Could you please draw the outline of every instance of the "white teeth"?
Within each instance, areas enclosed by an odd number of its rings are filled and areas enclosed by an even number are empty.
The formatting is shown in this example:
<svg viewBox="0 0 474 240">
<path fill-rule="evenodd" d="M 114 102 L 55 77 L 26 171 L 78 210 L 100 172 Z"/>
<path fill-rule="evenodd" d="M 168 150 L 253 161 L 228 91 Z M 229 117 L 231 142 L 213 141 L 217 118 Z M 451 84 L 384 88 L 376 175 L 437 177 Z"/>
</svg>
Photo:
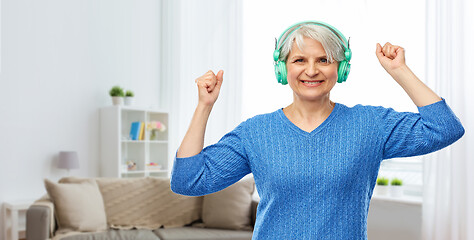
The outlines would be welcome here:
<svg viewBox="0 0 474 240">
<path fill-rule="evenodd" d="M 314 85 L 323 82 L 321 81 L 313 82 L 303 81 L 303 83 L 310 84 L 310 85 Z"/>
</svg>

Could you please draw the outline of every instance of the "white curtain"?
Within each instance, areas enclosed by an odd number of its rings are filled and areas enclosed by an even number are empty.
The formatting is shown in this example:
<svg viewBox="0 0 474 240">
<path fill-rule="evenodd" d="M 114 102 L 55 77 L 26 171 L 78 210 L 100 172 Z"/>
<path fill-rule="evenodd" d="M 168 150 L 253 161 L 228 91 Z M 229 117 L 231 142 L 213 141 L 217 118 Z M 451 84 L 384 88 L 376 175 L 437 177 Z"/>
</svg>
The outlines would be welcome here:
<svg viewBox="0 0 474 240">
<path fill-rule="evenodd" d="M 474 86 L 473 82 L 474 66 L 471 59 L 474 55 L 473 47 L 474 39 L 474 32 L 472 26 L 474 22 L 473 2 L 469 0 L 432 0 L 426 1 L 427 13 L 427 50 L 427 62 L 426 83 L 446 100 L 463 124 L 466 132 L 463 138 L 451 146 L 438 152 L 426 156 L 424 163 L 423 230 L 422 231 L 423 239 L 429 240 L 446 239 L 454 240 L 461 239 L 474 239 L 474 179 L 472 173 L 474 169 L 474 137 L 471 132 L 474 127 L 474 117 L 473 113 L 474 99 Z"/>
<path fill-rule="evenodd" d="M 242 10 L 241 1 L 237 0 L 224 1 L 214 0 L 202 0 L 198 1 L 186 0 L 162 0 L 162 7 L 162 66 L 160 100 L 160 107 L 170 109 L 170 158 L 171 164 L 177 149 L 186 132 L 198 101 L 197 89 L 194 80 L 209 70 L 213 70 L 216 74 L 220 69 L 224 70 L 224 80 L 218 100 L 215 104 L 207 125 L 205 143 L 207 145 L 217 142 L 223 135 L 237 126 L 241 118 L 241 102 L 242 42 L 241 38 L 242 26 L 241 14 Z"/>
</svg>

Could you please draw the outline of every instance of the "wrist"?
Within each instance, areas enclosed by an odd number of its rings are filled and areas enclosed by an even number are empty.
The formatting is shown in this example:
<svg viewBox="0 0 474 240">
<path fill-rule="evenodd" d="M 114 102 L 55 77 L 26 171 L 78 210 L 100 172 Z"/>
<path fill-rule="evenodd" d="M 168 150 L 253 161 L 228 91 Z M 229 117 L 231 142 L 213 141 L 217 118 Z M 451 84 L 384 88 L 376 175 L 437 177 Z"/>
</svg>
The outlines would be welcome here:
<svg viewBox="0 0 474 240">
<path fill-rule="evenodd" d="M 210 104 L 206 104 L 199 102 L 198 103 L 198 104 L 196 108 L 197 113 L 198 112 L 210 114 L 211 110 L 212 112 L 213 104 L 209 105 Z"/>
<path fill-rule="evenodd" d="M 403 79 L 408 79 L 414 75 L 410 68 L 406 65 L 403 65 L 389 72 L 390 75 L 398 82 L 405 80 Z"/>
</svg>

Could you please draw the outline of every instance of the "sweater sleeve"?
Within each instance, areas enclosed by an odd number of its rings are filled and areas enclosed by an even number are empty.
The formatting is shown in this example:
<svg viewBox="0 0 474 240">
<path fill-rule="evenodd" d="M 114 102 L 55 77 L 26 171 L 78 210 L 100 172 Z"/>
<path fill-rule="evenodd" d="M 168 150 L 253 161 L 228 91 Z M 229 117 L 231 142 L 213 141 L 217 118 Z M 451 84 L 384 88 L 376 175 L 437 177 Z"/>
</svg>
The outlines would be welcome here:
<svg viewBox="0 0 474 240">
<path fill-rule="evenodd" d="M 243 177 L 251 172 L 244 144 L 243 136 L 245 132 L 242 123 L 236 128 L 220 139 L 218 143 L 206 147 L 198 154 L 194 156 L 185 158 L 179 158 L 175 157 L 174 163 L 171 175 L 171 190 L 176 193 L 183 195 L 194 196 L 201 196 L 219 191 L 231 185 L 239 180 Z"/>
<path fill-rule="evenodd" d="M 380 120 L 381 130 L 384 138 L 383 155 L 383 159 L 399 157 L 405 157 L 421 155 L 433 152 L 441 149 L 453 143 L 462 137 L 464 133 L 464 129 L 460 121 L 446 103 L 444 99 L 440 101 L 423 107 L 418 107 L 419 113 L 397 112 L 392 109 L 385 109 L 381 111 Z"/>
</svg>

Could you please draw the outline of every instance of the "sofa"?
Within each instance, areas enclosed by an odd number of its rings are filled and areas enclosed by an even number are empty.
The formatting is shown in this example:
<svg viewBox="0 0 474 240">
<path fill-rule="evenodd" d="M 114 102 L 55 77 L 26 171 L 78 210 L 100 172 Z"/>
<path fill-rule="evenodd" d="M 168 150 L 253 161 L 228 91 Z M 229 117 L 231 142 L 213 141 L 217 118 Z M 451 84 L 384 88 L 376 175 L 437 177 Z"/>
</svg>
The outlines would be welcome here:
<svg viewBox="0 0 474 240">
<path fill-rule="evenodd" d="M 150 177 L 140 178 L 79 178 L 71 177 L 63 178 L 56 182 L 45 179 L 46 195 L 39 199 L 26 211 L 26 238 L 30 240 L 43 239 L 62 240 L 133 239 L 148 240 L 171 240 L 202 239 L 210 240 L 225 239 L 239 240 L 251 239 L 256 216 L 257 201 L 252 197 L 255 189 L 255 184 L 252 177 L 246 176 L 238 182 L 221 191 L 204 196 L 194 197 L 184 196 L 173 193 L 170 188 L 170 179 Z"/>
</svg>

